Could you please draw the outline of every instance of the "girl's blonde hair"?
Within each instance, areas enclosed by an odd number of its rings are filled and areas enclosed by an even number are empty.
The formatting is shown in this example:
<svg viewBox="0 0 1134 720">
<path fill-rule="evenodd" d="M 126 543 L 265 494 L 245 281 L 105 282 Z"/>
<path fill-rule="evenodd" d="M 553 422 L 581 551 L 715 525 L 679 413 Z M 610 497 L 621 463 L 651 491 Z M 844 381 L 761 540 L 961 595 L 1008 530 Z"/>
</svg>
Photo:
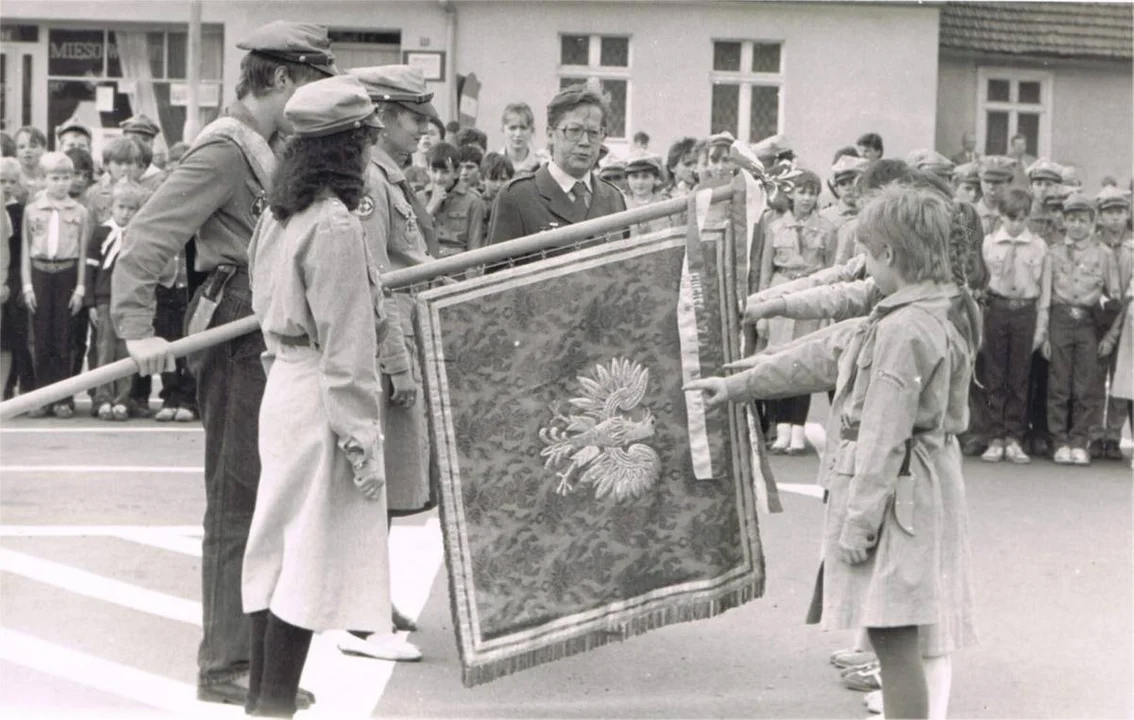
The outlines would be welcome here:
<svg viewBox="0 0 1134 720">
<path fill-rule="evenodd" d="M 883 189 L 862 210 L 858 232 L 869 252 L 876 257 L 884 245 L 890 247 L 894 255 L 894 269 L 908 282 L 935 281 L 945 283 L 953 281 L 949 251 L 953 209 L 953 204 L 938 192 L 927 188 L 893 185 Z"/>
</svg>

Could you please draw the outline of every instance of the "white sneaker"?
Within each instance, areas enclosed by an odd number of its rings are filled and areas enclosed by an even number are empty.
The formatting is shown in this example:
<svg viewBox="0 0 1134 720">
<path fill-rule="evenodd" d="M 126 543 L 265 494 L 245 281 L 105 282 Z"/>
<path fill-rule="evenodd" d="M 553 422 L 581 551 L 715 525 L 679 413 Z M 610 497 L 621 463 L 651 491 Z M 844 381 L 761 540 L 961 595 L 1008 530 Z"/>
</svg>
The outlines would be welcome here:
<svg viewBox="0 0 1134 720">
<path fill-rule="evenodd" d="M 177 408 L 174 414 L 173 420 L 177 422 L 190 422 L 196 419 L 196 415 L 192 410 L 185 408 Z"/>
<path fill-rule="evenodd" d="M 422 660 L 422 653 L 416 646 L 402 639 L 397 634 L 375 634 L 366 639 L 359 638 L 345 631 L 336 631 L 335 638 L 337 645 L 341 652 L 348 655 L 362 656 L 382 660 L 408 662 L 415 662 Z"/>
<path fill-rule="evenodd" d="M 1070 460 L 1071 464 L 1082 466 L 1089 466 L 1091 463 L 1091 459 L 1088 451 L 1083 448 L 1075 448 L 1071 450 Z"/>
<path fill-rule="evenodd" d="M 1057 464 L 1072 464 L 1072 449 L 1068 446 L 1060 446 L 1053 455 L 1053 461 Z"/>
<path fill-rule="evenodd" d="M 173 420 L 176 414 L 176 408 L 168 407 L 163 407 L 155 414 L 154 419 L 159 422 L 169 422 Z"/>
<path fill-rule="evenodd" d="M 1029 464 L 1032 460 L 1023 450 L 1016 440 L 1010 440 L 1007 444 L 1004 450 L 1004 455 L 1007 460 L 1015 464 Z"/>
<path fill-rule="evenodd" d="M 1005 453 L 1005 447 L 1002 440 L 997 439 L 992 441 L 987 449 L 981 456 L 981 461 L 992 463 L 1000 462 L 1003 458 Z"/>
</svg>

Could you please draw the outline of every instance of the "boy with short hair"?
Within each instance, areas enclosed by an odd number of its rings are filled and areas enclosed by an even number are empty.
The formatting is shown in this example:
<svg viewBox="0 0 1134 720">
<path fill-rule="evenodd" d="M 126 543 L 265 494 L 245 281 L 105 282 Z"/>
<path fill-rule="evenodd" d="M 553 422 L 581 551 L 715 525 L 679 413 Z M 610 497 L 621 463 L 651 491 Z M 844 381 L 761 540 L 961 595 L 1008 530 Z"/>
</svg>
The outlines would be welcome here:
<svg viewBox="0 0 1134 720">
<path fill-rule="evenodd" d="M 1085 196 L 1075 193 L 1064 202 L 1065 240 L 1049 249 L 1049 262 L 1043 274 L 1050 301 L 1049 323 L 1045 334 L 1037 330 L 1038 339 L 1042 338 L 1044 351 L 1050 362 L 1048 385 L 1048 424 L 1057 448 L 1054 457 L 1055 463 L 1087 466 L 1091 461 L 1088 449 L 1091 431 L 1101 423 L 1104 403 L 1104 382 L 1098 361 L 1099 340 L 1091 312 L 1100 302 L 1105 294 L 1112 298 L 1121 297 L 1117 262 L 1112 252 L 1093 234 L 1094 206 Z"/>
<path fill-rule="evenodd" d="M 484 243 L 484 203 L 476 193 L 465 188 L 459 179 L 460 151 L 452 145 L 443 141 L 432 148 L 429 155 L 431 186 L 418 197 L 433 218 L 441 258 L 481 247 Z"/>
<path fill-rule="evenodd" d="M 112 201 L 112 187 L 123 179 L 137 183 L 151 162 L 152 157 L 144 145 L 129 137 L 116 137 L 104 146 L 102 154 L 104 174 L 99 180 L 87 190 L 84 200 L 92 216 L 92 226 L 101 225 L 110 219 L 110 208 Z"/>
<path fill-rule="evenodd" d="M 80 147 L 73 147 L 63 152 L 72 160 L 75 169 L 71 187 L 69 191 L 70 196 L 82 203 L 86 192 L 93 182 L 94 168 L 93 159 L 88 151 Z"/>
<path fill-rule="evenodd" d="M 91 288 L 93 304 L 92 316 L 95 322 L 98 351 L 97 366 L 101 366 L 129 357 L 124 340 L 118 337 L 110 318 L 111 278 L 121 247 L 123 233 L 129 222 L 145 200 L 146 192 L 143 186 L 125 179 L 112 187 L 111 218 L 95 229 L 90 240 L 86 265 L 86 285 Z M 123 421 L 130 417 L 130 404 L 131 378 L 125 378 L 97 387 L 94 399 L 95 412 L 100 419 Z"/>
<path fill-rule="evenodd" d="M 998 231 L 984 237 L 982 253 L 990 274 L 984 323 L 984 343 L 980 350 L 986 390 L 988 394 L 986 419 L 989 445 L 980 458 L 986 462 L 998 462 L 1005 459 L 1017 464 L 1025 464 L 1031 461 L 1021 446 L 1027 430 L 1027 398 L 1030 357 L 1042 342 L 1050 303 L 1043 280 L 1047 259 L 1047 244 L 1028 230 L 1027 225 L 1033 201 L 1029 192 L 1013 187 L 1001 198 L 998 208 L 1002 223 Z"/>
<path fill-rule="evenodd" d="M 642 130 L 634 133 L 632 139 L 633 145 L 632 149 L 638 153 L 648 153 L 649 150 L 650 136 Z"/>
<path fill-rule="evenodd" d="M 27 204 L 23 219 L 21 271 L 24 301 L 33 317 L 34 350 L 37 384 L 42 387 L 66 379 L 71 372 L 70 319 L 82 309 L 85 293 L 84 276 L 79 273 L 85 265 L 88 241 L 91 231 L 86 209 L 69 195 L 74 169 L 72 161 L 65 154 L 52 152 L 41 158 L 45 185 L 42 193 Z M 50 410 L 58 417 L 67 419 L 73 415 L 74 400 L 68 399 L 55 404 Z M 45 407 L 28 415 L 41 417 L 49 413 Z"/>
<path fill-rule="evenodd" d="M 479 145 L 471 144 L 458 147 L 459 163 L 459 178 L 465 189 L 481 195 L 482 189 L 482 183 L 480 173 L 480 166 L 484 158 L 484 150 Z"/>
<path fill-rule="evenodd" d="M 1112 298 L 1125 308 L 1130 299 L 1125 293 L 1134 275 L 1134 237 L 1129 226 L 1131 198 L 1114 186 L 1106 186 L 1095 198 L 1099 219 L 1097 234 L 1102 242 L 1116 254 L 1120 287 L 1124 295 Z M 1108 394 L 1105 423 L 1098 451 L 1101 457 L 1112 460 L 1122 460 L 1123 456 L 1120 448 L 1121 432 L 1127 418 L 1129 401 Z M 1113 387 L 1116 370 L 1117 354 L 1115 350 L 1121 328 L 1122 320 L 1121 314 L 1100 343 L 1100 353 L 1102 357 L 1103 371 Z"/>
<path fill-rule="evenodd" d="M 515 171 L 509 158 L 504 153 L 490 152 L 483 159 L 480 170 L 483 186 L 482 198 L 484 202 L 485 212 L 484 227 L 485 237 L 490 226 L 492 210 L 496 197 L 502 187 L 512 180 L 515 175 Z"/>
</svg>

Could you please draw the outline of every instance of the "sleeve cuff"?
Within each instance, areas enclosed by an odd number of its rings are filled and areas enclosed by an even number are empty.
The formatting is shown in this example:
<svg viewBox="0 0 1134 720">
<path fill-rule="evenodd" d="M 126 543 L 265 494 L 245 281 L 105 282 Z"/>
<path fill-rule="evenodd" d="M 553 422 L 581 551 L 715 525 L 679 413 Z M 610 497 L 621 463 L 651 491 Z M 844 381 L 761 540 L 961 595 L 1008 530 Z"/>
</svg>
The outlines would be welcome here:
<svg viewBox="0 0 1134 720">
<path fill-rule="evenodd" d="M 849 522 L 844 525 L 839 542 L 843 547 L 858 549 L 868 549 L 874 547 L 878 541 L 878 530 L 874 529 L 868 530 L 862 528 L 855 524 Z"/>
<path fill-rule="evenodd" d="M 733 375 L 725 378 L 725 393 L 728 400 L 734 402 L 742 402 L 749 399 L 748 385 L 746 375 L 754 370 L 750 368 L 744 372 Z"/>
<path fill-rule="evenodd" d="M 381 358 L 379 362 L 380 369 L 383 374 L 390 375 L 395 375 L 411 371 L 411 366 L 408 356 L 404 353 L 401 354 L 390 358 Z"/>
<path fill-rule="evenodd" d="M 142 315 L 121 315 L 115 324 L 119 337 L 123 340 L 136 340 L 147 339 L 154 336 L 153 320 L 152 316 Z"/>
</svg>

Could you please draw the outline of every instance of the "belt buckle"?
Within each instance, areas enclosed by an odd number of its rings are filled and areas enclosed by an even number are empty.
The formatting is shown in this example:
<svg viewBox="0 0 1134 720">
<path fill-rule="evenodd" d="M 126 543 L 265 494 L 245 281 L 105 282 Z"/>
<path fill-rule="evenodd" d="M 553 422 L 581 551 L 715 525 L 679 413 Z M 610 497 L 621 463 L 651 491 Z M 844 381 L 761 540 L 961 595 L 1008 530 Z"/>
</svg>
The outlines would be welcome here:
<svg viewBox="0 0 1134 720">
<path fill-rule="evenodd" d="M 1084 309 L 1077 307 L 1072 307 L 1070 310 L 1070 314 L 1071 318 L 1076 320 L 1080 320 L 1085 317 L 1086 313 Z"/>
</svg>

